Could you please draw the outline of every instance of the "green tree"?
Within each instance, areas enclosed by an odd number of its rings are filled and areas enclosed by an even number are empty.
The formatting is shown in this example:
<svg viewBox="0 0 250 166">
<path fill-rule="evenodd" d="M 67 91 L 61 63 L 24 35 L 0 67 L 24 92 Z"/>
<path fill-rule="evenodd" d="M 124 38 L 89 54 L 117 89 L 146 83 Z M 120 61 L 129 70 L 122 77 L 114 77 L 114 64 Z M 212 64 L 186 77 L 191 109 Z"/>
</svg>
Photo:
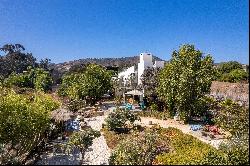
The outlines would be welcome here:
<svg viewBox="0 0 250 166">
<path fill-rule="evenodd" d="M 33 83 L 36 90 L 46 91 L 51 90 L 52 82 L 53 84 L 52 78 L 49 71 L 47 71 L 41 68 L 35 68 L 37 69 L 33 69 L 34 75 L 34 81 Z"/>
<path fill-rule="evenodd" d="M 248 76 L 247 72 L 242 69 L 236 69 L 232 70 L 228 75 L 228 78 L 227 78 L 229 82 L 234 82 L 247 81 L 248 77 Z"/>
<path fill-rule="evenodd" d="M 158 75 L 160 71 L 160 68 L 147 68 L 144 72 L 141 77 L 142 85 L 143 90 L 144 88 L 144 94 L 147 96 L 155 96 L 157 95 L 156 88 L 158 85 Z"/>
<path fill-rule="evenodd" d="M 73 99 L 83 99 L 87 100 L 87 102 L 92 104 L 92 105 L 102 97 L 105 93 L 112 88 L 111 81 L 111 73 L 104 68 L 98 65 L 94 64 L 91 64 L 86 67 L 86 70 L 82 71 L 82 73 L 76 73 L 64 76 L 62 82 L 62 84 L 59 90 L 59 95 L 71 97 L 69 98 Z"/>
<path fill-rule="evenodd" d="M 20 44 L 7 44 L 0 48 L 0 51 L 2 51 L 6 54 L 4 56 L 0 56 L 0 75 L 7 77 L 13 72 L 17 73 L 21 73 L 26 70 L 27 70 L 27 67 L 30 66 L 34 67 L 38 64 L 36 64 L 36 60 L 32 55 L 31 53 L 24 53 L 25 48 Z"/>
<path fill-rule="evenodd" d="M 44 91 L 46 91 L 51 90 L 52 80 L 49 71 L 45 71 L 44 69 L 40 68 L 34 68 L 28 67 L 26 71 L 22 73 L 16 74 L 17 73 L 12 73 L 9 77 L 4 80 L 4 85 L 8 87 L 16 86 L 22 88 L 33 88 L 37 90 Z"/>
<path fill-rule="evenodd" d="M 247 81 L 248 79 L 248 73 L 243 69 L 242 64 L 236 61 L 228 61 L 230 62 L 225 62 L 220 64 L 217 69 L 217 75 L 215 80 L 217 80 L 227 82 L 234 82 Z"/>
<path fill-rule="evenodd" d="M 211 83 L 214 71 L 213 66 L 213 61 L 211 56 L 204 56 L 201 51 L 197 50 L 193 45 L 184 45 L 177 51 L 173 51 L 172 57 L 170 61 L 163 69 L 160 73 L 159 78 L 159 85 L 157 89 L 158 94 L 161 99 L 167 104 L 168 110 L 172 113 L 178 112 L 184 120 L 187 120 L 187 116 L 188 117 L 195 114 L 200 114 L 204 111 L 201 108 L 202 103 L 202 99 L 210 90 Z"/>
<path fill-rule="evenodd" d="M 218 71 L 220 71 L 222 73 L 229 73 L 233 70 L 236 69 L 243 69 L 242 65 L 240 63 L 236 61 L 228 61 L 230 62 L 225 62 L 220 64 L 218 67 Z"/>
<path fill-rule="evenodd" d="M 49 68 L 51 60 L 47 58 L 43 59 L 41 59 L 39 65 L 39 67 L 45 69 L 43 70 L 49 71 Z"/>
</svg>

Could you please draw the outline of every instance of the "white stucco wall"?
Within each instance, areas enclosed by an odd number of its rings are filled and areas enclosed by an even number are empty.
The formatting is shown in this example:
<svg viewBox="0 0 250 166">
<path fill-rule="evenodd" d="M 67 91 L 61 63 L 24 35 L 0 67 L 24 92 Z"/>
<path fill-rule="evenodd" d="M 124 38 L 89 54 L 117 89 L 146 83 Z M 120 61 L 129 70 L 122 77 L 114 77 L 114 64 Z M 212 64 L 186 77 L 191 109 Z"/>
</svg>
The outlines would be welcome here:
<svg viewBox="0 0 250 166">
<path fill-rule="evenodd" d="M 144 62 L 142 61 L 147 62 L 152 62 L 152 54 L 150 53 L 141 53 L 140 56 L 140 62 Z"/>
<path fill-rule="evenodd" d="M 154 67 L 156 67 L 163 68 L 164 66 L 164 61 L 155 61 Z"/>
<path fill-rule="evenodd" d="M 118 78 L 122 78 L 123 80 L 123 82 L 124 80 L 126 84 L 126 80 L 128 80 L 128 78 L 129 78 L 131 74 L 136 73 L 135 70 L 135 66 L 133 66 L 129 68 L 122 72 L 118 74 Z"/>
<path fill-rule="evenodd" d="M 148 68 L 149 67 L 156 67 L 163 68 L 164 66 L 164 61 L 155 61 L 154 65 L 153 62 L 153 55 L 150 53 L 141 53 L 140 56 L 140 62 L 138 64 L 138 69 L 139 70 L 135 71 L 135 66 L 133 66 L 118 74 L 118 78 L 122 78 L 125 83 L 127 82 L 124 80 L 128 80 L 131 74 L 135 74 L 138 85 L 141 84 L 141 75 L 143 74 L 144 70 Z"/>
<path fill-rule="evenodd" d="M 150 53 L 141 53 L 140 56 L 140 62 L 138 64 L 138 85 L 141 84 L 141 76 L 146 68 L 149 67 L 153 67 L 152 56 L 152 54 Z"/>
</svg>

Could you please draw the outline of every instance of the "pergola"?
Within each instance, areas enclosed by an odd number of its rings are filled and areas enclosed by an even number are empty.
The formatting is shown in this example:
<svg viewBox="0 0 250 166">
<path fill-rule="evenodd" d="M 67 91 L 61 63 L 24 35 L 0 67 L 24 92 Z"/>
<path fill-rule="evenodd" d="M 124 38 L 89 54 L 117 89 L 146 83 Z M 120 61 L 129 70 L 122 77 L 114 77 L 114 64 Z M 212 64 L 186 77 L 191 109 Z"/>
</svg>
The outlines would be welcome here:
<svg viewBox="0 0 250 166">
<path fill-rule="evenodd" d="M 135 89 L 130 91 L 129 91 L 124 94 L 127 95 L 132 95 L 133 97 L 133 102 L 134 100 L 134 96 L 140 96 L 144 94 L 140 91 Z"/>
</svg>

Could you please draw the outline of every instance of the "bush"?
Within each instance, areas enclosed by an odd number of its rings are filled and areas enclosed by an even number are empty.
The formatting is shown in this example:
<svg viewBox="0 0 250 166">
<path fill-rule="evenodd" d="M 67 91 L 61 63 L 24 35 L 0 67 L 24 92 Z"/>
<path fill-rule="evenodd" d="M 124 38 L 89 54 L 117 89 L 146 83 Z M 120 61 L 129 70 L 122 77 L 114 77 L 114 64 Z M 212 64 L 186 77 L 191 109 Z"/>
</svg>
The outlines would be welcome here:
<svg viewBox="0 0 250 166">
<path fill-rule="evenodd" d="M 243 81 L 247 81 L 248 76 L 247 72 L 242 69 L 235 69 L 230 72 L 228 73 L 223 73 L 219 79 L 221 81 L 227 82 L 231 82 L 233 83 Z"/>
<path fill-rule="evenodd" d="M 74 112 L 76 112 L 80 109 L 83 108 L 86 104 L 85 100 L 77 99 L 72 99 L 67 103 L 67 107 L 70 111 Z"/>
<path fill-rule="evenodd" d="M 165 151 L 165 152 L 169 151 L 167 141 L 163 140 L 155 129 L 150 129 L 140 133 L 136 132 L 129 136 L 125 139 L 120 142 L 112 153 L 109 161 L 111 165 L 151 165 L 156 155 L 160 153 Z"/>
<path fill-rule="evenodd" d="M 127 134 L 123 133 L 117 134 L 117 133 L 113 131 L 109 131 L 108 129 L 104 128 L 103 127 L 102 131 L 105 138 L 107 144 L 110 149 L 114 149 L 119 143 L 122 140 L 126 138 L 129 134 L 129 133 Z"/>
<path fill-rule="evenodd" d="M 127 110 L 123 109 L 121 109 L 117 108 L 114 112 L 111 112 L 105 120 L 107 124 L 107 126 L 109 130 L 118 131 L 120 129 L 124 129 L 126 130 L 128 126 L 127 125 L 126 123 L 129 122 L 131 126 L 136 120 L 140 120 L 139 116 L 138 116 Z"/>
<path fill-rule="evenodd" d="M 42 137 L 44 138 L 45 131 L 49 130 L 50 118 L 50 112 L 55 109 L 59 107 L 60 103 L 56 101 L 50 96 L 42 93 L 20 94 L 16 94 L 13 90 L 2 88 L 0 86 L 0 144 L 3 144 L 5 146 L 9 145 L 10 148 L 6 149 L 11 150 L 16 149 L 17 153 L 13 155 L 16 161 L 23 160 L 23 155 L 28 154 L 36 145 L 40 143 Z M 2 156 L 2 163 L 9 163 L 11 158 L 7 156 Z M 9 153 L 8 151 L 5 153 Z"/>
<path fill-rule="evenodd" d="M 158 105 L 155 103 L 151 104 L 150 107 L 151 111 L 158 111 Z"/>
<path fill-rule="evenodd" d="M 246 139 L 248 140 L 249 138 L 249 117 L 249 109 L 243 107 L 229 99 L 228 99 L 224 101 L 223 101 L 219 104 L 220 108 L 217 112 L 215 118 L 213 119 L 217 125 L 226 130 L 227 131 L 229 131 L 233 137 L 234 138 L 238 139 L 243 138 L 243 140 Z"/>
<path fill-rule="evenodd" d="M 207 154 L 211 151 L 216 153 L 219 151 L 217 150 L 211 146 L 202 142 L 196 138 L 193 137 L 193 136 L 182 133 L 179 129 L 172 128 L 168 128 L 166 129 L 161 129 L 161 134 L 170 139 L 170 145 L 172 149 L 172 151 L 168 153 L 165 153 L 158 155 L 154 161 L 155 164 L 172 165 L 184 165 L 195 164 L 199 164 Z"/>
<path fill-rule="evenodd" d="M 100 137 L 101 135 L 99 131 L 94 130 L 91 128 L 86 128 L 86 129 L 82 131 L 72 132 L 74 133 L 70 136 L 68 144 L 67 144 L 69 148 L 76 147 L 80 149 L 82 153 L 90 146 L 92 145 L 93 141 L 96 137 Z"/>
<path fill-rule="evenodd" d="M 231 146 L 227 144 L 225 144 L 221 146 L 220 147 L 221 152 L 220 153 L 216 153 L 212 151 L 211 151 L 201 160 L 199 164 L 208 165 L 208 164 L 211 165 L 249 165 L 249 151 L 248 147 L 244 146 Z"/>
<path fill-rule="evenodd" d="M 225 130 L 230 132 L 231 136 L 227 142 L 220 147 L 224 152 L 227 156 L 227 160 L 228 164 L 234 164 L 232 165 L 239 164 L 249 164 L 249 157 L 248 159 L 249 153 L 249 108 L 247 108 L 243 107 L 229 99 L 226 100 L 219 103 L 220 109 L 217 110 L 217 113 L 214 119 L 215 123 L 219 126 Z"/>
<path fill-rule="evenodd" d="M 220 153 L 213 151 L 209 151 L 204 157 L 204 158 L 199 161 L 197 161 L 197 164 L 202 165 L 227 165 L 228 161 L 227 163 L 227 158 L 226 154 Z"/>
<path fill-rule="evenodd" d="M 16 87 L 25 88 L 33 88 L 37 90 L 44 91 L 46 91 L 51 90 L 52 82 L 52 77 L 51 77 L 49 72 L 44 70 L 45 69 L 37 68 L 33 68 L 35 69 L 30 68 L 29 67 L 27 72 L 19 73 L 20 74 L 13 73 L 7 78 L 4 81 L 4 86 L 9 87 L 18 86 Z"/>
<path fill-rule="evenodd" d="M 166 119 L 171 117 L 171 116 L 168 111 L 158 112 L 160 111 L 141 111 L 137 113 L 138 116 L 147 117 L 153 117 L 157 119 L 166 120 Z"/>
</svg>

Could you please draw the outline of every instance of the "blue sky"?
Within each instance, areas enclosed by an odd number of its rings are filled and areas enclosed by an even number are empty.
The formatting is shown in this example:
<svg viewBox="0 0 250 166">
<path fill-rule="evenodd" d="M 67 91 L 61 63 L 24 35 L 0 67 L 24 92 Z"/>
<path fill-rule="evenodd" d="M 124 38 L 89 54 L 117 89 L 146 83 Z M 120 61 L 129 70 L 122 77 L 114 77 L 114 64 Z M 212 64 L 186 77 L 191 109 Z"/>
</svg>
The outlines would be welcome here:
<svg viewBox="0 0 250 166">
<path fill-rule="evenodd" d="M 55 63 L 84 58 L 117 57 L 132 56 L 139 55 L 139 52 L 148 51 L 161 58 L 167 60 L 171 58 L 173 50 L 178 49 L 181 44 L 189 43 L 194 45 L 206 54 L 210 53 L 214 58 L 215 62 L 235 60 L 248 65 L 249 58 L 249 4 L 248 0 L 142 0 L 31 0 L 0 0 L 0 45 L 8 43 L 19 43 L 24 45 L 28 52 L 32 52 L 37 59 L 48 57 Z"/>
</svg>

